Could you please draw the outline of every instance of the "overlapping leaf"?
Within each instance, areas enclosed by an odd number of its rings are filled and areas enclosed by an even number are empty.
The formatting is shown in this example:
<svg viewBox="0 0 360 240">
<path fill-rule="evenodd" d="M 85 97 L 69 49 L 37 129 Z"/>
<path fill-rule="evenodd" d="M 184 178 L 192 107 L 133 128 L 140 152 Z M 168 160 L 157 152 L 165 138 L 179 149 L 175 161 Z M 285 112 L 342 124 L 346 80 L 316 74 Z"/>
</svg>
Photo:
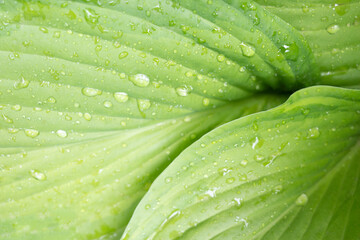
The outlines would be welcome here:
<svg viewBox="0 0 360 240">
<path fill-rule="evenodd" d="M 360 91 L 326 87 L 313 87 L 297 92 L 284 104 L 274 109 L 242 118 L 222 126 L 207 134 L 179 155 L 174 161 L 156 180 L 138 206 L 122 239 L 304 239 L 358 239 L 360 235 L 358 226 L 360 190 L 358 183 L 360 170 Z"/>
</svg>

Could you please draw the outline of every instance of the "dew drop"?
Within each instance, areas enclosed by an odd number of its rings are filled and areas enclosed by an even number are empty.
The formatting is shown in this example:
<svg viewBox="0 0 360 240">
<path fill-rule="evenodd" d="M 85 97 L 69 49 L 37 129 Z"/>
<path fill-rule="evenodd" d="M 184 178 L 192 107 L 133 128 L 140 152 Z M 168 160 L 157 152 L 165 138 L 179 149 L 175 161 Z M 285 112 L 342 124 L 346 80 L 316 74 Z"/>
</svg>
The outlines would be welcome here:
<svg viewBox="0 0 360 240">
<path fill-rule="evenodd" d="M 165 183 L 168 184 L 172 182 L 172 177 L 169 177 L 165 178 Z"/>
<path fill-rule="evenodd" d="M 38 170 L 30 170 L 30 172 L 29 172 L 31 176 L 35 179 L 39 181 L 45 181 L 47 178 L 47 176 L 42 172 Z"/>
<path fill-rule="evenodd" d="M 316 128 L 312 128 L 308 130 L 308 133 L 307 138 L 310 139 L 315 139 L 319 137 L 320 135 L 320 133 L 319 128 L 315 127 Z"/>
<path fill-rule="evenodd" d="M 128 77 L 130 78 L 128 79 L 135 85 L 139 87 L 145 87 L 149 85 L 150 81 L 149 77 L 147 75 L 143 74 L 137 74 L 133 76 Z"/>
<path fill-rule="evenodd" d="M 25 131 L 24 131 L 26 136 L 33 138 L 37 137 L 39 135 L 39 131 L 34 129 L 25 129 Z"/>
<path fill-rule="evenodd" d="M 82 94 L 89 97 L 95 97 L 93 96 L 101 95 L 102 93 L 102 91 L 101 90 L 87 87 L 82 89 Z"/>
<path fill-rule="evenodd" d="M 150 100 L 144 99 L 138 99 L 137 101 L 139 110 L 142 112 L 150 108 L 151 104 Z"/>
<path fill-rule="evenodd" d="M 287 59 L 294 61 L 298 59 L 299 53 L 299 49 L 298 45 L 294 42 L 295 43 L 288 44 L 284 44 L 284 45 L 280 47 L 280 51 L 285 57 Z"/>
<path fill-rule="evenodd" d="M 56 99 L 53 97 L 49 97 L 47 100 L 48 103 L 56 103 Z"/>
<path fill-rule="evenodd" d="M 128 52 L 124 51 L 125 52 L 121 52 L 118 57 L 120 58 L 118 59 L 123 59 L 127 57 L 128 56 Z"/>
<path fill-rule="evenodd" d="M 243 43 L 239 46 L 241 46 L 242 54 L 247 57 L 251 57 L 255 55 L 255 48 L 247 44 Z"/>
<path fill-rule="evenodd" d="M 240 163 L 240 165 L 244 167 L 248 164 L 248 160 L 242 160 Z"/>
<path fill-rule="evenodd" d="M 209 98 L 204 98 L 202 101 L 202 102 L 204 106 L 208 106 L 210 103 L 210 102 Z"/>
<path fill-rule="evenodd" d="M 29 84 L 29 81 L 27 80 L 22 76 L 21 79 L 14 84 L 14 88 L 16 89 L 20 89 L 27 88 Z"/>
<path fill-rule="evenodd" d="M 13 120 L 9 117 L 3 113 L 2 112 L 2 117 L 5 122 L 9 123 L 13 123 Z"/>
<path fill-rule="evenodd" d="M 254 137 L 256 138 L 251 141 L 252 145 L 252 149 L 258 149 L 262 147 L 264 143 L 264 140 L 262 138 L 256 137 Z"/>
<path fill-rule="evenodd" d="M 104 107 L 109 108 L 111 108 L 113 106 L 112 102 L 108 101 L 106 101 L 103 103 Z"/>
<path fill-rule="evenodd" d="M 264 156 L 257 154 L 254 156 L 254 160 L 258 162 L 260 162 L 264 160 L 266 158 Z"/>
<path fill-rule="evenodd" d="M 340 29 L 339 25 L 333 24 L 329 26 L 328 26 L 326 30 L 327 30 L 328 33 L 333 34 L 337 33 Z"/>
<path fill-rule="evenodd" d="M 225 60 L 225 56 L 223 54 L 219 54 L 217 57 L 217 61 L 222 62 Z"/>
<path fill-rule="evenodd" d="M 231 184 L 235 182 L 235 178 L 233 177 L 226 179 L 226 183 L 229 184 Z"/>
<path fill-rule="evenodd" d="M 306 205 L 308 201 L 308 197 L 307 195 L 303 193 L 304 194 L 302 194 L 297 198 L 295 203 L 297 204 L 295 205 L 302 206 Z"/>
<path fill-rule="evenodd" d="M 87 113 L 84 113 L 84 116 L 83 116 L 85 120 L 90 121 L 92 118 L 91 114 Z"/>
<path fill-rule="evenodd" d="M 13 134 L 20 132 L 19 131 L 19 129 L 15 128 L 8 128 L 8 133 Z"/>
<path fill-rule="evenodd" d="M 114 97 L 117 102 L 121 102 L 122 103 L 127 102 L 129 98 L 127 93 L 123 92 L 115 92 L 114 95 Z"/>
<path fill-rule="evenodd" d="M 84 10 L 84 15 L 85 19 L 88 24 L 93 25 L 98 23 L 98 20 L 100 16 L 92 9 L 88 8 L 87 8 L 85 9 Z"/>
<path fill-rule="evenodd" d="M 19 111 L 23 108 L 19 105 L 15 105 L 10 108 L 15 111 Z"/>
<path fill-rule="evenodd" d="M 183 86 L 176 88 L 176 91 L 177 95 L 184 97 L 188 96 L 188 94 L 190 94 L 192 90 L 192 87 L 190 86 L 184 85 L 186 86 Z"/>
<path fill-rule="evenodd" d="M 56 133 L 56 135 L 62 138 L 66 138 L 68 135 L 66 131 L 64 130 L 57 130 Z"/>
</svg>

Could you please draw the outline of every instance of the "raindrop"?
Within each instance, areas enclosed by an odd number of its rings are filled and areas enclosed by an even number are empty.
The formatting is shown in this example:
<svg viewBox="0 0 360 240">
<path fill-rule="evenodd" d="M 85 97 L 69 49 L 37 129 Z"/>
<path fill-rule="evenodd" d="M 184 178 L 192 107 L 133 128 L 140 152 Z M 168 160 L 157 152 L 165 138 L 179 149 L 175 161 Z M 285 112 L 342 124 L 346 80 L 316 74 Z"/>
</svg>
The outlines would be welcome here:
<svg viewBox="0 0 360 240">
<path fill-rule="evenodd" d="M 255 48 L 251 46 L 244 43 L 243 43 L 239 46 L 241 46 L 242 54 L 247 57 L 251 57 L 255 55 Z"/>
<path fill-rule="evenodd" d="M 26 136 L 33 138 L 37 137 L 40 133 L 39 132 L 38 130 L 32 129 L 25 129 L 24 131 Z"/>
<path fill-rule="evenodd" d="M 169 177 L 165 178 L 165 183 L 168 184 L 172 182 L 172 177 Z"/>
<path fill-rule="evenodd" d="M 320 132 L 318 127 L 314 127 L 316 128 L 312 128 L 308 130 L 308 133 L 307 138 L 310 139 L 315 139 L 319 137 L 320 136 Z"/>
<path fill-rule="evenodd" d="M 184 97 L 185 97 L 189 94 L 191 93 L 192 89 L 192 87 L 190 86 L 185 85 L 185 86 L 180 87 L 176 88 L 176 91 L 177 95 Z"/>
<path fill-rule="evenodd" d="M 308 201 L 308 197 L 307 195 L 303 193 L 304 194 L 302 194 L 297 198 L 295 203 L 297 204 L 295 205 L 301 206 L 306 205 Z"/>
<path fill-rule="evenodd" d="M 67 133 L 65 130 L 57 130 L 56 133 L 56 135 L 62 138 L 66 138 L 68 134 Z"/>
<path fill-rule="evenodd" d="M 113 106 L 112 102 L 108 101 L 106 101 L 102 104 L 107 108 L 111 108 Z"/>
<path fill-rule="evenodd" d="M 147 75 L 143 74 L 137 74 L 133 76 L 128 77 L 130 78 L 128 79 L 135 85 L 139 87 L 145 87 L 149 85 L 150 81 L 149 77 Z"/>
<path fill-rule="evenodd" d="M 339 25 L 333 24 L 329 26 L 328 26 L 326 30 L 327 30 L 328 33 L 333 34 L 337 33 L 340 29 Z"/>
<path fill-rule="evenodd" d="M 151 104 L 150 100 L 144 99 L 138 99 L 137 101 L 139 110 L 142 112 L 145 110 L 149 109 L 151 105 Z"/>
<path fill-rule="evenodd" d="M 93 96 L 101 95 L 102 93 L 102 91 L 101 90 L 87 87 L 82 89 L 82 94 L 89 97 L 95 97 Z"/>
<path fill-rule="evenodd" d="M 128 56 L 128 52 L 124 51 L 125 52 L 121 52 L 118 57 L 120 58 L 118 59 L 123 59 L 127 57 Z"/>
<path fill-rule="evenodd" d="M 84 9 L 84 16 L 87 23 L 93 25 L 98 23 L 98 20 L 100 16 L 92 9 L 88 8 Z"/>
<path fill-rule="evenodd" d="M 3 112 L 2 115 L 2 117 L 5 122 L 9 123 L 13 123 L 13 121 L 10 117 L 6 116 Z"/>
<path fill-rule="evenodd" d="M 127 93 L 123 92 L 115 92 L 114 95 L 115 100 L 122 103 L 127 102 L 129 98 Z"/>
<path fill-rule="evenodd" d="M 40 170 L 30 170 L 30 175 L 35 179 L 40 181 L 44 181 L 48 178 L 47 177 L 44 173 L 39 171 Z"/>
<path fill-rule="evenodd" d="M 18 111 L 19 111 L 23 108 L 19 105 L 15 105 L 11 107 L 13 109 L 11 110 Z"/>
<path fill-rule="evenodd" d="M 223 54 L 219 54 L 217 57 L 217 59 L 219 62 L 223 62 L 225 60 L 225 56 Z"/>
<path fill-rule="evenodd" d="M 202 102 L 204 106 L 208 106 L 210 103 L 210 102 L 209 98 L 204 98 Z"/>
<path fill-rule="evenodd" d="M 22 75 L 21 80 L 17 81 L 14 85 L 15 90 L 16 89 L 20 89 L 27 88 L 29 84 L 29 82 L 30 81 L 26 80 Z"/>
</svg>

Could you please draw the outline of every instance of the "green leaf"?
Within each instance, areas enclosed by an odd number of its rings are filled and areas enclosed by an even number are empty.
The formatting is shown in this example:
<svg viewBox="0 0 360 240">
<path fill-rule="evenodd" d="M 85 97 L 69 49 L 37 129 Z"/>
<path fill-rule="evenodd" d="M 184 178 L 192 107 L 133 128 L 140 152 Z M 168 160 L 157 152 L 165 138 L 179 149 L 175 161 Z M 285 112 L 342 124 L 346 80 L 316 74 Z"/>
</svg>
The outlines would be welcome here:
<svg viewBox="0 0 360 240">
<path fill-rule="evenodd" d="M 286 96 L 258 93 L 265 88 L 244 68 L 230 60 L 217 61 L 219 53 L 171 31 L 154 25 L 149 21 L 130 15 L 131 11 L 140 11 L 127 6 L 129 14 L 113 9 L 102 8 L 81 2 L 54 1 L 0 1 L 0 221 L 0 239 L 119 239 L 136 206 L 154 180 L 182 150 L 204 134 L 219 125 L 240 117 L 276 106 L 284 101 Z"/>
<path fill-rule="evenodd" d="M 156 180 L 138 206 L 124 234 L 122 239 L 296 239 L 358 239 L 360 235 L 358 226 L 360 193 L 359 181 L 360 165 L 360 91 L 329 87 L 312 87 L 297 92 L 284 104 L 274 109 L 244 117 L 219 127 L 201 138 L 178 156 L 174 161 Z"/>
<path fill-rule="evenodd" d="M 360 42 L 360 19 L 359 21 L 360 4 L 360 0 L 341 0 L 335 1 L 329 0 L 319 1 L 315 0 L 295 1 L 257 0 L 255 1 L 263 6 L 269 11 L 281 18 L 301 32 L 310 46 L 314 54 L 316 64 L 319 68 L 321 77 L 320 78 L 319 84 L 356 88 L 360 88 L 360 70 L 359 66 Z"/>
</svg>

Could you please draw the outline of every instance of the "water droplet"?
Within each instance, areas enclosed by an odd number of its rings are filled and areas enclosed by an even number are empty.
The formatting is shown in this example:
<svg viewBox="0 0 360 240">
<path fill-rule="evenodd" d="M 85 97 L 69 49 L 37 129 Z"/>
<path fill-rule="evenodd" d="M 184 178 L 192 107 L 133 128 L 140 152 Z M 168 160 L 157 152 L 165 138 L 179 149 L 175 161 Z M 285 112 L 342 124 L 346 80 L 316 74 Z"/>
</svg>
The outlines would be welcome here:
<svg viewBox="0 0 360 240">
<path fill-rule="evenodd" d="M 20 131 L 18 130 L 20 129 L 14 128 L 8 128 L 8 133 L 13 134 L 14 134 Z"/>
<path fill-rule="evenodd" d="M 118 59 L 123 59 L 127 57 L 128 56 L 128 52 L 124 51 L 125 52 L 121 52 L 118 57 L 120 58 Z"/>
<path fill-rule="evenodd" d="M 169 177 L 165 178 L 165 183 L 167 184 L 172 182 L 172 177 Z"/>
<path fill-rule="evenodd" d="M 100 16 L 92 9 L 88 8 L 87 8 L 85 9 L 84 10 L 84 15 L 85 19 L 88 24 L 93 25 L 98 23 L 98 20 Z"/>
<path fill-rule="evenodd" d="M 49 97 L 47 100 L 48 103 L 56 103 L 56 99 L 53 97 Z"/>
<path fill-rule="evenodd" d="M 82 94 L 89 97 L 95 97 L 93 96 L 101 95 L 102 93 L 102 91 L 101 90 L 87 87 L 82 89 Z"/>
<path fill-rule="evenodd" d="M 150 100 L 144 99 L 138 99 L 137 101 L 139 110 L 142 112 L 150 108 L 151 104 Z"/>
<path fill-rule="evenodd" d="M 299 53 L 299 49 L 298 45 L 294 42 L 295 43 L 288 44 L 284 44 L 284 45 L 280 47 L 280 51 L 285 57 L 287 59 L 294 61 L 298 59 Z"/>
<path fill-rule="evenodd" d="M 223 62 L 225 60 L 225 56 L 223 54 L 219 54 L 217 57 L 217 59 L 219 62 Z"/>
<path fill-rule="evenodd" d="M 295 203 L 297 204 L 295 205 L 301 206 L 306 205 L 308 201 L 308 197 L 307 195 L 303 193 L 304 194 L 302 194 L 297 198 Z"/>
<path fill-rule="evenodd" d="M 92 117 L 89 113 L 85 113 L 84 116 L 83 116 L 85 120 L 89 121 L 93 118 Z"/>
<path fill-rule="evenodd" d="M 274 187 L 274 192 L 275 194 L 279 193 L 283 190 L 283 186 L 282 185 L 278 185 Z"/>
<path fill-rule="evenodd" d="M 204 106 L 208 106 L 210 103 L 210 102 L 209 98 L 204 98 L 202 102 Z"/>
<path fill-rule="evenodd" d="M 247 44 L 243 43 L 241 43 L 240 47 L 241 45 L 242 54 L 247 57 L 251 57 L 255 55 L 255 48 Z"/>
<path fill-rule="evenodd" d="M 149 85 L 150 81 L 149 77 L 147 75 L 143 74 L 137 74 L 133 76 L 128 77 L 130 78 L 128 79 L 135 85 L 139 87 L 145 87 Z"/>
<path fill-rule="evenodd" d="M 327 30 L 328 33 L 333 34 L 337 33 L 340 29 L 339 25 L 333 24 L 329 26 L 328 26 L 326 30 Z"/>
<path fill-rule="evenodd" d="M 106 101 L 102 104 L 107 108 L 111 108 L 113 106 L 112 102 L 108 101 Z"/>
<path fill-rule="evenodd" d="M 315 127 L 316 128 L 312 128 L 308 130 L 308 133 L 307 138 L 310 139 L 315 139 L 319 137 L 320 135 L 320 133 L 319 128 Z"/>
<path fill-rule="evenodd" d="M 258 162 L 260 162 L 264 160 L 266 158 L 264 156 L 257 154 L 254 156 L 254 160 Z"/>
<path fill-rule="evenodd" d="M 14 88 L 16 89 L 20 89 L 27 88 L 29 84 L 29 81 L 27 80 L 22 76 L 21 79 L 14 84 Z"/>
<path fill-rule="evenodd" d="M 11 110 L 18 111 L 19 111 L 23 108 L 19 105 L 15 105 L 11 107 L 13 109 Z"/>
<path fill-rule="evenodd" d="M 232 177 L 227 179 L 226 178 L 226 183 L 230 184 L 234 183 L 235 179 L 236 178 Z"/>
<path fill-rule="evenodd" d="M 127 93 L 123 92 L 115 92 L 114 95 L 115 100 L 122 103 L 127 102 L 129 98 Z"/>
<path fill-rule="evenodd" d="M 41 181 L 45 181 L 47 178 L 47 176 L 42 172 L 38 170 L 30 170 L 30 175 L 35 179 Z"/>
<path fill-rule="evenodd" d="M 185 97 L 189 94 L 191 93 L 192 89 L 192 87 L 190 86 L 185 85 L 185 86 L 180 87 L 176 88 L 176 91 L 177 95 L 184 97 Z"/>
<path fill-rule="evenodd" d="M 45 27 L 39 27 L 39 30 L 43 32 L 44 33 L 48 33 L 48 29 Z"/>
<path fill-rule="evenodd" d="M 307 115 L 309 114 L 310 110 L 308 109 L 302 108 L 301 110 L 302 114 L 306 116 Z"/>
<path fill-rule="evenodd" d="M 37 137 L 39 135 L 39 131 L 34 129 L 25 129 L 24 131 L 26 136 L 33 138 Z"/>
<path fill-rule="evenodd" d="M 248 164 L 248 160 L 242 160 L 240 163 L 240 165 L 244 167 Z"/>
<path fill-rule="evenodd" d="M 57 130 L 56 133 L 56 135 L 62 138 L 66 138 L 68 134 L 67 133 L 65 130 Z"/>
<path fill-rule="evenodd" d="M 3 113 L 2 112 L 2 117 L 5 122 L 9 123 L 13 123 L 13 120 L 9 117 Z"/>
<path fill-rule="evenodd" d="M 265 141 L 261 138 L 257 137 L 254 137 L 256 138 L 251 141 L 252 147 L 253 150 L 258 149 L 262 147 Z"/>
</svg>

